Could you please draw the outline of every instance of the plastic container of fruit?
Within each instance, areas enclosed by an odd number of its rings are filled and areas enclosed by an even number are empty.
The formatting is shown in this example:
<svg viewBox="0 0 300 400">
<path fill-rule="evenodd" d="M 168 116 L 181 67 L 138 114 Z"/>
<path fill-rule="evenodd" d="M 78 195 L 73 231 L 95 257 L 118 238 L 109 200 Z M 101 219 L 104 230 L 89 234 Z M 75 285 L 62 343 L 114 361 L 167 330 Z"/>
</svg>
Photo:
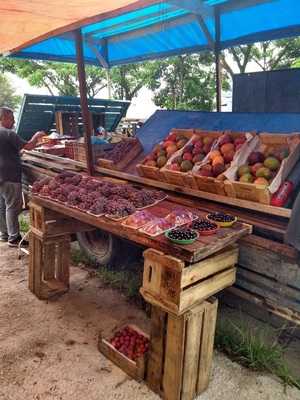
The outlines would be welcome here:
<svg viewBox="0 0 300 400">
<path fill-rule="evenodd" d="M 195 230 L 191 230 L 195 235 L 195 237 L 191 239 L 175 239 L 170 236 L 170 235 L 173 230 L 173 229 L 171 230 L 167 230 L 169 231 L 165 232 L 165 237 L 172 242 L 181 245 L 188 245 L 194 243 L 199 237 L 199 233 Z"/>
<path fill-rule="evenodd" d="M 139 230 L 140 232 L 152 237 L 154 237 L 158 236 L 171 229 L 175 227 L 174 224 L 171 223 L 167 221 L 163 218 L 159 218 L 157 217 L 154 219 Z"/>
<path fill-rule="evenodd" d="M 193 213 L 189 210 L 182 208 L 178 207 L 180 208 L 176 208 L 164 218 L 175 226 L 179 226 L 190 223 L 195 220 L 198 219 L 198 215 L 197 215 Z"/>
<path fill-rule="evenodd" d="M 147 211 L 137 211 L 122 222 L 122 225 L 128 228 L 135 229 L 139 229 L 146 225 L 148 223 L 152 221 L 155 217 L 154 215 Z"/>
<path fill-rule="evenodd" d="M 230 227 L 234 225 L 234 223 L 236 223 L 238 219 L 237 217 L 232 216 L 234 219 L 231 221 L 218 221 L 210 217 L 211 214 L 208 214 L 206 217 L 208 220 L 216 224 L 220 227 L 221 227 L 225 228 Z"/>
</svg>

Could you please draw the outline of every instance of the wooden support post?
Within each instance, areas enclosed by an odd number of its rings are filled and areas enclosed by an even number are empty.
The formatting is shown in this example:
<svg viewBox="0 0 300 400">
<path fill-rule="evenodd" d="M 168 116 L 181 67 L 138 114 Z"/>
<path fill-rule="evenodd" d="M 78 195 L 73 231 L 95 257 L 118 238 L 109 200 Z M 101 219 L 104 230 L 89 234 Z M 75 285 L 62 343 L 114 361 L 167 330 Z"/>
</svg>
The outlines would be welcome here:
<svg viewBox="0 0 300 400">
<path fill-rule="evenodd" d="M 76 47 L 76 51 L 77 65 L 78 75 L 80 94 L 80 98 L 82 115 L 84 126 L 84 134 L 86 149 L 86 155 L 88 174 L 92 175 L 94 170 L 93 163 L 93 158 L 91 141 L 92 125 L 91 117 L 88 106 L 87 94 L 86 81 L 86 76 L 84 62 L 84 60 L 82 34 L 80 29 L 75 30 Z"/>
<path fill-rule="evenodd" d="M 220 16 L 220 12 L 218 8 L 219 7 L 215 7 L 215 45 L 214 52 L 215 56 L 216 76 L 216 99 L 217 111 L 221 113 L 222 97 L 222 80 L 221 73 L 220 52 L 220 41 L 221 37 Z"/>
</svg>

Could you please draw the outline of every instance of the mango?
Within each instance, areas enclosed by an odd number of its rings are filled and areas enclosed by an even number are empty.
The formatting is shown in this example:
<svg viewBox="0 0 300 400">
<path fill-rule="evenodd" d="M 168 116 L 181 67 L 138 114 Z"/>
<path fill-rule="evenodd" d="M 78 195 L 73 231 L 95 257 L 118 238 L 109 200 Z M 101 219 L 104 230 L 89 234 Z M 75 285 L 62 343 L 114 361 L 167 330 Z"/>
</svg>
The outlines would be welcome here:
<svg viewBox="0 0 300 400">
<path fill-rule="evenodd" d="M 267 157 L 264 162 L 264 166 L 272 171 L 273 171 L 277 170 L 280 166 L 280 162 L 277 158 L 273 157 Z"/>
<path fill-rule="evenodd" d="M 238 176 L 240 177 L 246 174 L 249 174 L 250 173 L 250 169 L 248 165 L 243 165 L 239 167 L 238 170 Z"/>
<path fill-rule="evenodd" d="M 270 169 L 265 167 L 262 167 L 258 169 L 256 173 L 256 177 L 262 177 L 266 179 L 269 179 L 271 177 L 271 173 Z"/>
<path fill-rule="evenodd" d="M 184 160 L 181 164 L 181 170 L 182 172 L 186 172 L 190 171 L 193 167 L 193 163 L 192 162 L 188 160 Z"/>
<path fill-rule="evenodd" d="M 242 175 L 239 180 L 241 182 L 248 183 L 252 183 L 254 179 L 253 175 L 251 173 L 247 173 L 243 175 Z"/>
</svg>

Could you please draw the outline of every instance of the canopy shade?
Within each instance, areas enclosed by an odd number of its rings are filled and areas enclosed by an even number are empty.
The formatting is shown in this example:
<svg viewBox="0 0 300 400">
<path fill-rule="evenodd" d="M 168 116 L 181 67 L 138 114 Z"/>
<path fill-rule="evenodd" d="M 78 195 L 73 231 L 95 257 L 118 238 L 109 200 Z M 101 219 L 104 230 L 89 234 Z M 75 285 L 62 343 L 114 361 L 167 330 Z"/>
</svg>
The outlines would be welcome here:
<svg viewBox="0 0 300 400">
<path fill-rule="evenodd" d="M 106 6 L 100 0 L 77 0 L 61 2 L 54 0 L 48 0 L 46 8 L 43 1 L 36 2 L 36 11 L 22 17 L 23 22 L 18 18 L 18 25 L 25 24 L 19 35 L 28 40 L 29 36 L 22 32 L 30 29 L 28 24 L 32 24 L 31 44 L 21 44 L 21 39 L 14 36 L 14 40 L 7 40 L 9 27 L 14 25 L 16 18 L 13 13 L 8 11 L 8 19 L 3 28 L 1 20 L 0 35 L 0 51 L 4 52 L 13 50 L 13 56 L 30 59 L 51 60 L 76 62 L 76 54 L 74 38 L 72 31 L 74 27 L 81 26 L 84 43 L 84 53 L 85 63 L 100 64 L 107 68 L 116 65 L 135 62 L 178 54 L 196 52 L 214 47 L 217 40 L 217 47 L 223 49 L 236 45 L 300 35 L 300 0 L 207 0 L 133 1 L 110 0 Z M 35 3 L 35 1 L 27 2 L 10 0 L 12 4 Z M 43 21 L 49 14 L 49 19 L 43 30 Z M 127 8 L 116 10 L 119 6 L 127 6 Z M 93 13 L 99 16 L 87 19 Z M 56 13 L 52 8 L 57 3 Z M 46 33 L 53 28 L 55 33 Z M 68 24 L 64 29 L 62 25 L 66 22 Z M 218 34 L 218 25 L 221 33 Z"/>
</svg>

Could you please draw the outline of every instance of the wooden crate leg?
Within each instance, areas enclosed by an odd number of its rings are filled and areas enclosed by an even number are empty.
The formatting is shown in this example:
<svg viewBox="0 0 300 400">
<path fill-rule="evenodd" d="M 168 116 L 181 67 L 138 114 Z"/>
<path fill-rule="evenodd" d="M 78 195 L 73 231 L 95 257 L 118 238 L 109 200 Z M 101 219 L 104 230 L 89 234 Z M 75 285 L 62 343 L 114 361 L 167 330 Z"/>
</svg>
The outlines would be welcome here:
<svg viewBox="0 0 300 400">
<path fill-rule="evenodd" d="M 187 318 L 186 325 L 186 339 L 185 341 L 186 345 L 184 357 L 183 379 L 182 392 L 181 400 L 189 400 L 193 399 L 196 395 L 197 391 L 198 371 L 199 365 L 199 349 L 201 345 L 201 341 L 203 333 L 203 329 L 204 311 L 201 311 L 192 318 Z"/>
<path fill-rule="evenodd" d="M 215 298 L 215 300 L 205 308 L 203 320 L 202 338 L 200 351 L 199 364 L 199 373 L 197 387 L 197 395 L 198 395 L 205 391 L 208 387 L 210 378 L 212 363 L 214 345 L 214 341 L 216 324 L 217 314 L 218 302 Z"/>
<path fill-rule="evenodd" d="M 44 246 L 44 275 L 43 277 L 45 281 L 50 280 L 55 278 L 55 272 L 56 252 L 56 245 L 53 243 L 47 244 L 47 242 Z"/>
<path fill-rule="evenodd" d="M 167 331 L 166 336 L 165 355 L 165 359 L 163 379 L 164 400 L 180 400 L 182 384 L 183 362 L 185 342 L 185 319 L 180 317 L 178 318 L 168 313 Z"/>
<path fill-rule="evenodd" d="M 158 307 L 152 306 L 151 315 L 151 344 L 148 361 L 147 371 L 147 375 L 146 380 L 149 387 L 157 394 L 161 394 L 162 387 L 161 377 L 162 379 L 163 371 L 164 350 L 165 342 L 165 329 L 166 323 L 167 313 L 163 311 Z"/>
<path fill-rule="evenodd" d="M 56 277 L 58 281 L 62 282 L 65 286 L 69 287 L 69 280 L 70 274 L 69 270 L 70 248 L 70 238 L 68 237 L 62 242 L 58 243 L 57 256 L 56 273 Z"/>
<path fill-rule="evenodd" d="M 43 255 L 42 244 L 40 240 L 32 233 L 30 235 L 30 245 L 29 280 L 29 288 L 36 296 L 40 298 L 42 290 L 42 281 L 43 259 Z"/>
</svg>

